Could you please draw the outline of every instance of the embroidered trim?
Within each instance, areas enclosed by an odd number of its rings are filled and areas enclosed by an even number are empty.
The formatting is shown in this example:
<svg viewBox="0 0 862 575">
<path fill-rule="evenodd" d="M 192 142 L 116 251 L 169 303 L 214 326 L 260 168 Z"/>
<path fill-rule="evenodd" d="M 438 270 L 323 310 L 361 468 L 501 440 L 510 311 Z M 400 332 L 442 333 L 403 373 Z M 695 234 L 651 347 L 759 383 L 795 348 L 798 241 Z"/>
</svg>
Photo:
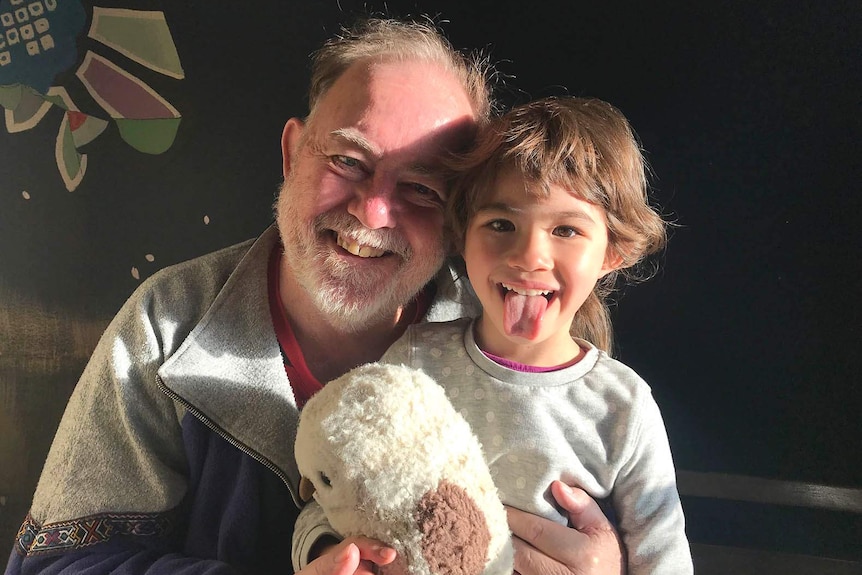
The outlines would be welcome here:
<svg viewBox="0 0 862 575">
<path fill-rule="evenodd" d="M 172 530 L 173 520 L 164 514 L 101 514 L 59 523 L 54 523 L 41 526 L 28 514 L 18 532 L 16 540 L 16 548 L 19 553 L 28 556 L 53 552 L 79 549 L 107 541 L 113 537 L 127 535 L 149 537 L 165 536 Z"/>
</svg>

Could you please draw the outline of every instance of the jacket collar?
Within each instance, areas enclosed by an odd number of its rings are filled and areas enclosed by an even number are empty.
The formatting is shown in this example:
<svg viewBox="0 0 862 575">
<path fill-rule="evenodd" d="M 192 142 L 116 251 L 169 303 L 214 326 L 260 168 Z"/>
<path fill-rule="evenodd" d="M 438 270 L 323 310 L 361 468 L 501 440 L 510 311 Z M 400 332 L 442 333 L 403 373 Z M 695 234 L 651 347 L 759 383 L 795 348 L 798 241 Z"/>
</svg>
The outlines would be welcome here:
<svg viewBox="0 0 862 575">
<path fill-rule="evenodd" d="M 251 247 L 238 264 L 204 316 L 176 351 L 161 367 L 158 373 L 165 387 L 184 407 L 227 440 L 277 473 L 295 495 L 299 477 L 293 454 L 298 412 L 271 321 L 268 302 L 267 263 L 272 249 L 278 245 L 280 235 L 272 225 Z"/>
</svg>

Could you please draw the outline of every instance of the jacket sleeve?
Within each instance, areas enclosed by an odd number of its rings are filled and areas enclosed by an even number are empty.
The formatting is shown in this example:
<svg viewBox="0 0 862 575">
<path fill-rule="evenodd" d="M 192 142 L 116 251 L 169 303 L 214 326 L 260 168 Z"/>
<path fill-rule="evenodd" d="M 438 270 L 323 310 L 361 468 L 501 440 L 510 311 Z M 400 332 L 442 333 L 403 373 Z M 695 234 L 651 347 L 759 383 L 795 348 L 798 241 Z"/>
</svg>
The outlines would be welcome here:
<svg viewBox="0 0 862 575">
<path fill-rule="evenodd" d="M 181 312 L 163 308 L 154 297 L 151 284 L 144 283 L 126 303 L 103 334 L 72 395 L 53 442 L 35 492 L 29 516 L 20 529 L 5 571 L 6 575 L 42 573 L 233 573 L 228 564 L 185 557 L 177 553 L 183 548 L 182 515 L 178 510 L 188 488 L 188 471 L 177 405 L 158 388 L 156 370 L 189 331 L 179 318 Z M 186 310 L 188 315 L 194 323 L 197 310 Z"/>
<path fill-rule="evenodd" d="M 675 471 L 668 439 L 658 406 L 645 385 L 646 391 L 640 396 L 638 414 L 632 425 L 626 461 L 621 468 L 612 496 L 619 521 L 619 528 L 627 550 L 629 575 L 661 574 L 691 575 L 693 571 L 692 559 L 686 534 L 683 512 L 676 484 Z"/>
<path fill-rule="evenodd" d="M 30 557 L 21 555 L 13 550 L 5 571 L 6 575 L 16 574 L 67 575 L 72 573 L 132 575 L 158 575 L 165 574 L 188 575 L 236 575 L 238 572 L 225 563 L 213 560 L 205 560 L 184 556 L 178 553 L 164 553 L 152 550 L 136 549 L 134 545 L 118 546 L 111 550 L 69 551 L 47 556 Z"/>
</svg>

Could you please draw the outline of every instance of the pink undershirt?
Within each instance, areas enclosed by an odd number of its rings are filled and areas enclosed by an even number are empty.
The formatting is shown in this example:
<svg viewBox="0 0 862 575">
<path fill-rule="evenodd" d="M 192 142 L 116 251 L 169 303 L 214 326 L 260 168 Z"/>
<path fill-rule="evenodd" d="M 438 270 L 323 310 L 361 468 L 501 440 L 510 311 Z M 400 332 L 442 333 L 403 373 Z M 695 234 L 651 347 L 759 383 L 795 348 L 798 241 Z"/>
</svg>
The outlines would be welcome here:
<svg viewBox="0 0 862 575">
<path fill-rule="evenodd" d="M 582 353 L 570 361 L 561 365 L 547 367 L 533 366 L 509 360 L 489 353 L 483 350 L 481 350 L 484 355 L 496 363 L 502 366 L 515 371 L 530 373 L 542 373 L 556 371 L 569 367 L 577 363 L 582 358 Z"/>
</svg>

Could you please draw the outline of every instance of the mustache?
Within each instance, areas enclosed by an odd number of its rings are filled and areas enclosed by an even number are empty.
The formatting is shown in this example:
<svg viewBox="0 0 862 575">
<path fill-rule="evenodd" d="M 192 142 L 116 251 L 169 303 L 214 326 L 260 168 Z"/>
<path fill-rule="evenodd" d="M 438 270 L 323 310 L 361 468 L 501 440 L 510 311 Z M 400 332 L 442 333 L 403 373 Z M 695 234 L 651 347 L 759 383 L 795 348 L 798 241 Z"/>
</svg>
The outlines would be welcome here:
<svg viewBox="0 0 862 575">
<path fill-rule="evenodd" d="M 363 245 L 394 253 L 406 259 L 412 257 L 412 248 L 404 237 L 393 228 L 370 229 L 361 224 L 354 216 L 344 212 L 328 212 L 319 215 L 314 219 L 313 226 L 317 234 L 329 231 L 333 231 L 341 236 L 349 238 Z"/>
</svg>

